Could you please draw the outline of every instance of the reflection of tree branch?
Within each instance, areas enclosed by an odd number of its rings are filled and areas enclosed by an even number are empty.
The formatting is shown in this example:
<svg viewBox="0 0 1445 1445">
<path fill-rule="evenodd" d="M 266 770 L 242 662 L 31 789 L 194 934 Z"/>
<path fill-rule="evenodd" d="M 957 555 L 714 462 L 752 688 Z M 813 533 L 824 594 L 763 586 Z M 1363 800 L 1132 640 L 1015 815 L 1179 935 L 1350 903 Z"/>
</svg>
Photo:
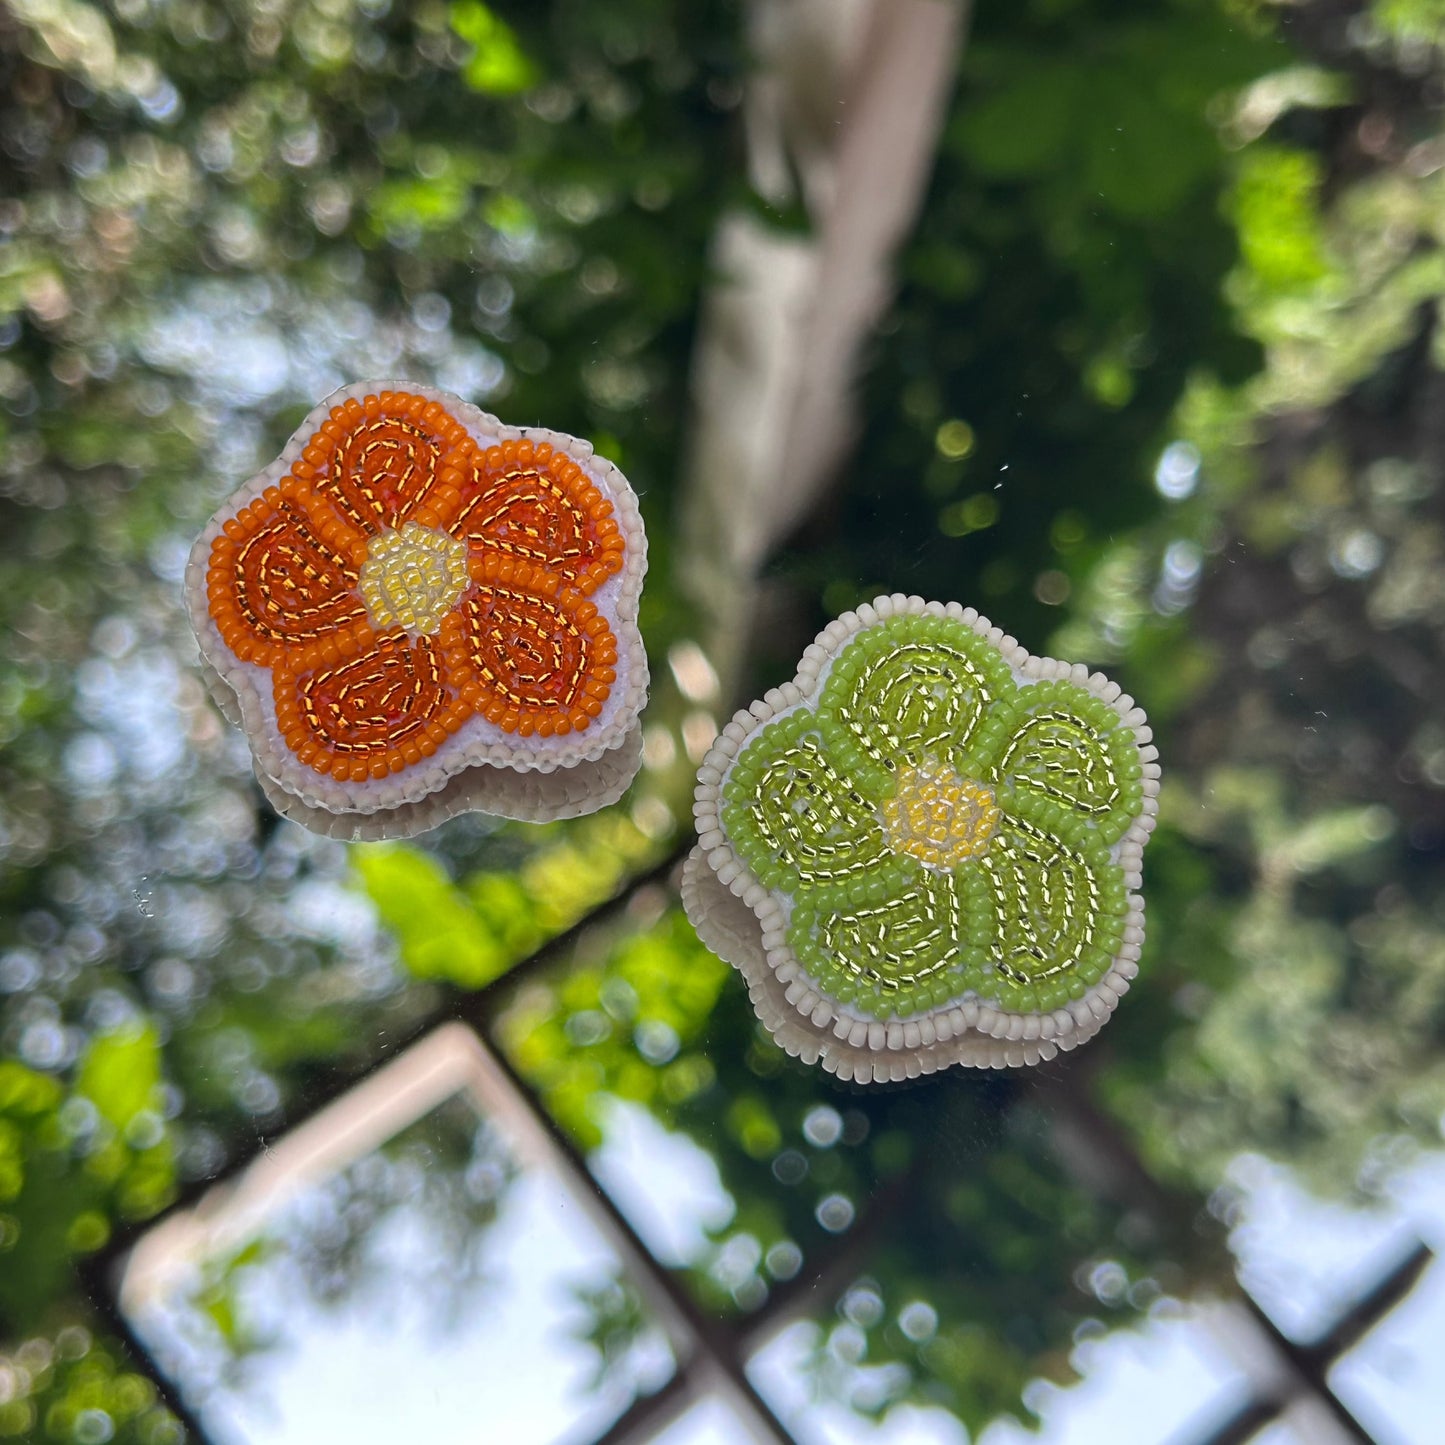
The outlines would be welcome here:
<svg viewBox="0 0 1445 1445">
<path fill-rule="evenodd" d="M 478 1241 L 494 1220 L 517 1171 L 495 1133 L 462 1098 L 456 1097 L 304 1196 L 260 1238 L 208 1269 L 200 1287 L 179 1305 L 178 1331 L 215 1361 L 218 1377 L 230 1390 L 241 1387 L 260 1355 L 286 1341 L 256 1323 L 253 1290 L 283 1276 L 288 1287 L 331 1311 L 361 1303 L 417 1303 L 427 1324 L 441 1334 L 455 1329 L 485 1281 Z M 424 1249 L 409 1252 L 403 1265 L 385 1257 L 386 1230 L 409 1216 L 424 1233 Z"/>
<path fill-rule="evenodd" d="M 655 1319 L 649 1315 L 640 1292 L 625 1276 L 620 1265 L 615 1265 L 604 1279 L 574 1282 L 570 1293 L 586 1316 L 572 1333 L 595 1352 L 596 1360 L 587 1389 L 627 1399 L 645 1393 L 657 1383 L 648 1366 L 658 1358 L 664 1341 Z M 652 1362 L 647 1356 L 651 1346 Z"/>
<path fill-rule="evenodd" d="M 408 1281 L 422 1284 L 428 1294 L 428 1311 L 443 1328 L 451 1328 L 481 1277 L 477 1246 L 478 1237 L 496 1218 L 501 1198 L 516 1172 L 493 1131 L 462 1101 L 453 1101 L 395 1138 L 384 1149 L 361 1160 L 329 1182 L 310 1205 L 288 1220 L 285 1252 L 315 1301 L 335 1308 L 371 1289 L 382 1289 L 393 1271 L 378 1258 L 378 1241 L 387 1223 L 409 1212 L 425 1226 L 430 1246 L 423 1262 L 408 1260 Z"/>
<path fill-rule="evenodd" d="M 575 1141 L 543 1104 L 540 1097 L 506 1054 L 499 1052 L 494 1057 L 496 1065 L 513 1087 L 517 1100 L 525 1106 L 529 1127 L 559 1155 L 575 1179 L 591 1184 L 584 1201 L 593 1222 L 632 1268 L 647 1307 L 653 1311 L 676 1346 L 679 1342 L 696 1341 L 702 1354 L 712 1361 L 729 1388 L 733 1402 L 755 1427 L 782 1442 L 790 1439 L 748 1378 L 731 1331 L 700 1307 L 679 1276 L 652 1267 L 650 1253 L 632 1224 L 610 1195 L 592 1177 L 586 1160 Z M 683 1371 L 689 1368 L 689 1360 L 682 1360 Z"/>
</svg>

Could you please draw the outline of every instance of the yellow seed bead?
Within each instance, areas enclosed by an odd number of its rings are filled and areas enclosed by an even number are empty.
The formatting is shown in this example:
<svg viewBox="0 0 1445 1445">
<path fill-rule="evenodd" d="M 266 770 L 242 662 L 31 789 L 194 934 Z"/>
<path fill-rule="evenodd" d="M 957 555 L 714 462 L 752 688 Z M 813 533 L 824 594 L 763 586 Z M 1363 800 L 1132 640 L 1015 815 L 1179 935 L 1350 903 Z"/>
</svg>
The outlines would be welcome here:
<svg viewBox="0 0 1445 1445">
<path fill-rule="evenodd" d="M 433 635 L 467 588 L 469 577 L 465 544 L 446 534 L 409 521 L 398 531 L 383 533 L 371 540 L 359 577 L 359 585 L 372 625 L 379 631 L 398 626 L 415 635 Z"/>
<path fill-rule="evenodd" d="M 948 869 L 985 852 L 1001 815 L 989 788 L 959 775 L 947 766 L 930 762 L 921 767 L 905 767 L 899 770 L 895 792 L 880 808 L 881 821 L 890 848 L 937 868 Z"/>
</svg>

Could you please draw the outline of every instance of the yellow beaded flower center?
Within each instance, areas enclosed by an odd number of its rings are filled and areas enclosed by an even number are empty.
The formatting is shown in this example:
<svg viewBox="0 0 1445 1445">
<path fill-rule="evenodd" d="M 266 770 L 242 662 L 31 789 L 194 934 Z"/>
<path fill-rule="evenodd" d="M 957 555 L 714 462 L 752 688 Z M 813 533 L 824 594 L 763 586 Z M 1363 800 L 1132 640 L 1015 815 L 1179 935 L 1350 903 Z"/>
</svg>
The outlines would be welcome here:
<svg viewBox="0 0 1445 1445">
<path fill-rule="evenodd" d="M 898 769 L 895 792 L 881 804 L 881 817 L 888 845 L 894 852 L 907 854 L 932 867 L 948 870 L 985 853 L 1001 814 L 990 788 L 965 778 L 947 766 L 927 765 L 920 768 L 905 766 Z"/>
<path fill-rule="evenodd" d="M 369 542 L 365 561 L 360 570 L 359 585 L 372 625 L 379 630 L 400 626 L 413 635 L 436 634 L 444 618 L 455 607 L 470 580 L 466 545 L 445 533 L 407 521 L 399 531 L 383 532 Z"/>
</svg>

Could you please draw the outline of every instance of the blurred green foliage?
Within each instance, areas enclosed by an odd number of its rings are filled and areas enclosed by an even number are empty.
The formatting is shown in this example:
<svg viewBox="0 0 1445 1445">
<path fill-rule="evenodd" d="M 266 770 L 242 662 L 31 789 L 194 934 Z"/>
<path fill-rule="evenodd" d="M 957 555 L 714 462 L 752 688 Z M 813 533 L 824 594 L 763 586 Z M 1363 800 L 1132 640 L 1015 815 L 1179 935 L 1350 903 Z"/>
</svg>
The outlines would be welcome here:
<svg viewBox="0 0 1445 1445">
<path fill-rule="evenodd" d="M 415 848 L 399 845 L 366 849 L 355 857 L 354 865 L 385 926 L 397 937 L 402 965 L 417 976 L 447 978 L 465 987 L 480 987 L 503 971 L 511 958 L 474 909 L 452 885 L 440 861 Z"/>
<path fill-rule="evenodd" d="M 315 398 L 356 375 L 408 374 L 465 392 L 519 420 L 541 420 L 594 438 L 638 483 L 654 531 L 651 639 L 662 646 L 688 622 L 666 579 L 667 490 L 679 451 L 686 360 L 710 234 L 724 197 L 743 188 L 727 163 L 742 53 L 730 4 L 323 5 L 27 3 L 0 16 L 0 791 L 0 1046 L 47 1092 L 41 1106 L 5 1123 L 0 1339 L 61 1328 L 85 1312 L 70 1271 L 122 1221 L 158 1210 L 176 1186 L 211 1176 L 336 1076 L 369 1063 L 379 1038 L 406 1035 L 439 1001 L 431 977 L 477 979 L 481 958 L 514 957 L 607 892 L 671 823 L 653 808 L 651 831 L 538 832 L 460 819 L 439 842 L 447 870 L 465 876 L 491 932 L 413 973 L 355 885 L 346 850 L 276 824 L 198 685 L 175 589 L 188 540 L 221 496 L 268 458 Z"/>
<path fill-rule="evenodd" d="M 576 1143 L 602 1161 L 615 1102 L 641 1106 L 675 1138 L 688 1138 L 713 1161 L 733 1206 L 731 1218 L 682 1265 L 706 1307 L 746 1316 L 803 1271 L 825 1261 L 857 1220 L 869 1220 L 869 1243 L 842 1278 L 834 1330 L 863 1332 L 863 1342 L 819 1351 L 813 1362 L 819 1388 L 873 1415 L 900 1401 L 946 1405 L 973 1429 L 1017 1405 L 1026 1382 L 1042 1370 L 1061 1382 L 1073 1377 L 1067 1354 L 1075 1332 L 1097 1317 L 1127 1318 L 1161 1293 L 1157 1275 L 1176 1272 L 1159 1230 L 1120 1231 L 1123 1211 L 1092 1196 L 1059 1167 L 1048 1112 L 1018 1106 L 1018 1091 L 1008 1083 L 950 1076 L 910 1091 L 847 1089 L 784 1058 L 764 1033 L 728 970 L 700 944 L 672 899 L 654 923 L 585 936 L 551 976 L 523 982 L 498 1022 L 499 1044 Z M 867 1370 L 848 1367 L 866 1355 Z"/>
<path fill-rule="evenodd" d="M 53 1342 L 33 1338 L 8 1355 L 0 1352 L 0 1439 L 115 1442 L 119 1445 L 179 1445 L 186 1436 L 174 1418 L 157 1402 L 155 1387 L 146 1377 L 124 1368 L 113 1352 L 96 1342 L 85 1328 L 70 1326 L 60 1331 Z"/>
<path fill-rule="evenodd" d="M 1158 507 L 1147 480 L 1184 381 L 1195 371 L 1242 379 L 1257 366 L 1258 349 L 1238 333 L 1219 288 L 1237 253 L 1237 240 L 1219 205 L 1229 166 L 1211 109 L 1234 88 L 1293 58 L 1280 41 L 1226 6 L 1132 3 L 1107 7 L 1073 4 L 979 8 L 924 210 L 901 258 L 902 287 L 869 356 L 862 437 L 835 501 L 806 525 L 776 565 L 812 606 L 810 625 L 883 590 L 962 598 L 1007 619 L 1008 630 L 1040 644 L 1075 588 L 1112 559 L 1119 536 Z M 757 663 L 769 684 L 791 659 L 764 650 Z"/>
<path fill-rule="evenodd" d="M 1253 147 L 1241 157 L 1234 186 L 1231 210 L 1239 238 L 1243 272 L 1263 295 L 1296 293 L 1327 275 L 1328 267 L 1322 251 L 1318 209 L 1321 166 L 1317 157 L 1306 151 L 1261 145 Z"/>
<path fill-rule="evenodd" d="M 524 92 L 541 81 L 542 73 L 523 51 L 513 30 L 501 19 L 479 0 L 454 0 L 449 9 L 449 19 L 452 30 L 472 47 L 472 53 L 463 66 L 462 77 L 468 86 L 484 94 L 499 96 L 509 96 Z"/>
<path fill-rule="evenodd" d="M 1307 60 L 1337 67 L 1347 83 L 1299 88 L 1299 70 L 1261 80 L 1237 97 L 1225 133 L 1250 137 L 1233 159 L 1225 209 L 1239 231 L 1240 253 L 1223 286 L 1238 325 L 1264 349 L 1259 373 L 1236 387 L 1196 370 L 1171 423 L 1189 484 L 1096 570 L 1054 642 L 1063 652 L 1116 665 L 1151 707 L 1169 770 L 1150 866 L 1150 944 L 1142 995 L 1110 1042 L 1116 1054 L 1099 1083 L 1158 1171 L 1210 1190 L 1241 1143 L 1290 1163 L 1321 1191 L 1377 1192 L 1391 1141 L 1437 1142 L 1445 1089 L 1437 1046 L 1442 1024 L 1439 854 L 1445 842 L 1445 773 L 1437 718 L 1445 700 L 1445 549 L 1441 489 L 1445 464 L 1434 420 L 1443 394 L 1438 326 L 1445 285 L 1438 221 L 1439 123 L 1407 74 L 1437 85 L 1441 59 L 1398 28 L 1399 8 L 1377 5 L 1342 38 L 1305 15 L 1295 34 Z"/>
<path fill-rule="evenodd" d="M 622 814 L 593 815 L 566 825 L 544 825 L 529 830 L 530 851 L 513 872 L 477 870 L 454 884 L 440 861 L 418 847 L 394 844 L 357 847 L 350 855 L 358 880 L 398 944 L 402 966 L 415 977 L 445 980 L 468 989 L 480 988 L 617 893 L 624 883 L 660 859 L 659 845 Z"/>
<path fill-rule="evenodd" d="M 70 1092 L 53 1078 L 10 1060 L 0 1060 L 0 1277 L 0 1316 L 16 1319 L 39 1318 L 70 1291 L 72 1259 L 102 1247 L 110 1237 L 113 1222 L 147 1217 L 170 1200 L 175 1182 L 172 1149 L 156 1109 L 159 1082 L 158 1053 L 152 1032 L 103 1035 L 94 1042 Z"/>
<path fill-rule="evenodd" d="M 664 1123 L 674 1123 L 680 1107 L 715 1083 L 714 1047 L 698 1048 L 730 970 L 698 942 L 685 918 L 675 908 L 645 931 L 631 932 L 594 963 L 575 969 L 558 988 L 527 989 L 505 1019 L 501 1035 L 510 1058 L 542 1096 L 549 1111 L 584 1148 L 601 1143 L 603 1123 L 598 1106 L 612 1098 L 648 1106 Z M 728 1132 L 745 1141 L 759 1106 L 737 1099 L 728 1113 Z M 765 1111 L 761 1123 L 771 1141 L 776 1131 Z"/>
<path fill-rule="evenodd" d="M 1371 17 L 1384 35 L 1417 47 L 1438 44 L 1445 36 L 1445 7 L 1437 0 L 1381 0 L 1373 8 Z"/>
</svg>

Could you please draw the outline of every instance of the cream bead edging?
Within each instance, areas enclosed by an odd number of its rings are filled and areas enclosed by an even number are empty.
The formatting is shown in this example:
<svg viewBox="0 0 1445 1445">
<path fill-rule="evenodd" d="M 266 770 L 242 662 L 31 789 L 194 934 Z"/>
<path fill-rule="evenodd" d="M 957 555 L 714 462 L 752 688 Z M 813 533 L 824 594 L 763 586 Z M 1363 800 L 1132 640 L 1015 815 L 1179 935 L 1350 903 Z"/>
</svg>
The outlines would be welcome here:
<svg viewBox="0 0 1445 1445">
<path fill-rule="evenodd" d="M 642 755 L 642 728 L 639 721 L 622 744 L 591 764 L 545 772 L 483 766 L 467 769 L 451 778 L 443 788 L 413 803 L 371 813 L 339 812 L 311 807 L 257 769 L 256 779 L 277 813 L 327 837 L 348 841 L 392 840 L 415 836 L 466 812 L 480 812 L 527 823 L 545 823 L 592 814 L 621 800 L 638 771 Z"/>
<path fill-rule="evenodd" d="M 972 608 L 893 593 L 878 597 L 828 624 L 803 653 L 796 676 L 738 712 L 722 730 L 699 769 L 693 809 L 698 843 L 684 868 L 683 901 L 702 941 L 743 973 L 757 1014 L 787 1052 L 858 1083 L 909 1078 L 955 1064 L 977 1067 L 1015 1067 L 1041 1062 L 1087 1041 L 1099 1031 L 1136 975 L 1144 924 L 1144 901 L 1138 893 L 1143 848 L 1156 822 L 1159 766 L 1144 712 L 1110 679 L 1081 665 L 1032 654 Z M 1129 889 L 1121 944 L 1103 976 L 1080 998 L 1050 1012 L 1024 1013 L 1001 1009 L 976 999 L 955 1000 L 910 1018 L 886 1021 L 862 1015 L 816 988 L 787 942 L 784 896 L 764 887 L 734 850 L 720 819 L 721 794 L 731 767 L 754 736 L 774 719 L 818 700 L 832 664 L 856 633 L 899 615 L 946 617 L 963 623 L 995 645 L 1020 683 L 1064 679 L 1100 697 L 1133 732 L 1141 760 L 1143 804 L 1139 815 L 1109 851 Z"/>
</svg>

